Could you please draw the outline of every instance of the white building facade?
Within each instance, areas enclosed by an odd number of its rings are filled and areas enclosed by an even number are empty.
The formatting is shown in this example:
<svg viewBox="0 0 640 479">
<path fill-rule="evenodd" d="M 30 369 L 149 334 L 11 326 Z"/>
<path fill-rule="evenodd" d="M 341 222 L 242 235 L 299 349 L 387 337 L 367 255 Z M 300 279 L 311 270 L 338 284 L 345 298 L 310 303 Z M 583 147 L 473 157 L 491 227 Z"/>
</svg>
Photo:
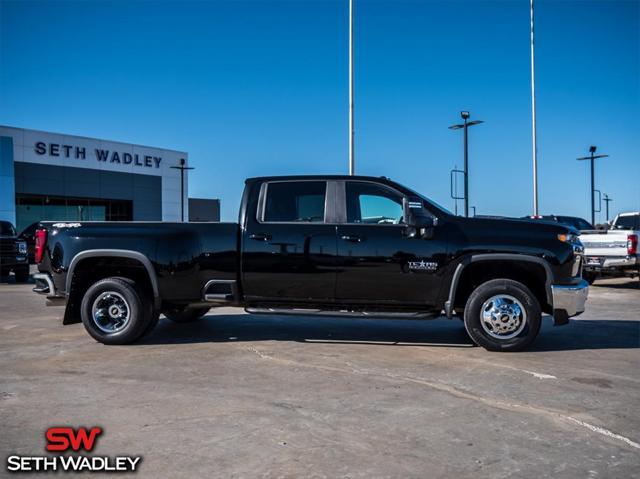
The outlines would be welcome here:
<svg viewBox="0 0 640 479">
<path fill-rule="evenodd" d="M 188 166 L 188 154 L 185 152 L 98 139 L 10 127 L 0 125 L 0 220 L 9 220 L 20 230 L 34 222 L 51 220 L 100 221 L 181 221 L 181 205 L 184 205 L 184 219 L 188 219 L 188 170 L 184 174 L 181 202 L 181 170 L 171 167 Z"/>
</svg>

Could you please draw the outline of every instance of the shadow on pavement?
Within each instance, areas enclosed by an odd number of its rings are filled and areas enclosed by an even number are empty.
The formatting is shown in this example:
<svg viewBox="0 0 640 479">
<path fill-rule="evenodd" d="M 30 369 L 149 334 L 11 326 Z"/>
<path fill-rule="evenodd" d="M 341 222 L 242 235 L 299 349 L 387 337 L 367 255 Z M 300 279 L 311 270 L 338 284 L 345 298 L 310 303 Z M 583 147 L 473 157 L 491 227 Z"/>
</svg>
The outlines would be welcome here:
<svg viewBox="0 0 640 479">
<path fill-rule="evenodd" d="M 176 324 L 163 318 L 154 331 L 136 344 L 186 344 L 211 342 L 278 341 L 360 344 L 378 344 L 394 346 L 473 347 L 461 321 L 457 319 L 417 320 L 397 320 L 291 316 L 245 315 L 210 315 L 197 322 L 188 324 Z M 550 317 L 544 317 L 541 333 L 528 351 L 533 352 L 592 349 L 640 348 L 640 322 L 612 320 L 573 320 L 568 326 L 554 327 Z"/>
<path fill-rule="evenodd" d="M 30 276 L 27 282 L 21 283 L 16 282 L 14 274 L 12 274 L 8 275 L 0 276 L 0 283 L 7 284 L 33 284 L 34 282 L 32 277 Z"/>
<path fill-rule="evenodd" d="M 263 341 L 272 340 L 281 341 L 341 343 L 404 345 L 420 345 L 458 347 L 469 347 L 473 346 L 464 329 L 463 323 L 458 320 L 436 320 L 430 321 L 408 320 L 361 319 L 324 317 L 261 315 L 210 315 L 197 322 L 186 324 L 177 324 L 165 319 L 161 320 L 155 330 L 137 344 L 163 344 L 244 341 Z"/>
<path fill-rule="evenodd" d="M 640 281 L 637 279 L 631 280 L 627 282 L 621 283 L 600 283 L 597 281 L 590 287 L 597 288 L 625 289 L 632 290 L 636 289 L 640 291 Z"/>
<path fill-rule="evenodd" d="M 616 320 L 587 320 L 573 319 L 567 326 L 554 327 L 551 318 L 547 317 L 539 336 L 529 349 L 529 351 L 553 351 L 587 349 L 617 349 L 640 348 L 640 321 Z"/>
</svg>

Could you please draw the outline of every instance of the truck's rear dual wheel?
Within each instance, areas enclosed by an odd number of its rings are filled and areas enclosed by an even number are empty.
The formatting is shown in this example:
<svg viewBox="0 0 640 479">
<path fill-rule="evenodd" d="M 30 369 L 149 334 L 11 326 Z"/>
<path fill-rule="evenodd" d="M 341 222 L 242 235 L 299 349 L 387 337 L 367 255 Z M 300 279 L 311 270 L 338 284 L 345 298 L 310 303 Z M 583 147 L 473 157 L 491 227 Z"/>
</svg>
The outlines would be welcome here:
<svg viewBox="0 0 640 479">
<path fill-rule="evenodd" d="M 186 323 L 195 321 L 203 317 L 211 309 L 208 307 L 201 308 L 177 308 L 169 309 L 162 312 L 168 319 L 177 323 Z"/>
<path fill-rule="evenodd" d="M 464 321 L 466 330 L 473 341 L 488 350 L 493 351 L 519 351 L 525 349 L 535 338 L 539 331 L 541 323 L 541 311 L 539 303 L 535 296 L 524 284 L 508 279 L 497 279 L 485 282 L 474 290 L 467 301 L 464 313 Z"/>
<path fill-rule="evenodd" d="M 155 316 L 153 304 L 131 279 L 119 277 L 111 277 L 96 282 L 86 291 L 81 304 L 81 318 L 87 332 L 95 339 L 104 344 L 114 345 L 131 343 L 150 331 L 151 324 Z"/>
</svg>

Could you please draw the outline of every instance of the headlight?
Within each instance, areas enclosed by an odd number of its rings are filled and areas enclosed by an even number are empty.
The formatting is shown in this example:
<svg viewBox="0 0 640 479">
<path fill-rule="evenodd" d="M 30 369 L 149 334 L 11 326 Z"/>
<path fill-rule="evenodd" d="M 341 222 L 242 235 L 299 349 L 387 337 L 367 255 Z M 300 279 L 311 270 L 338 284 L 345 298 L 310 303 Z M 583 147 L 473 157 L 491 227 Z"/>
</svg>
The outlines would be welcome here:
<svg viewBox="0 0 640 479">
<path fill-rule="evenodd" d="M 580 243 L 580 241 L 577 235 L 571 233 L 568 233 L 564 234 L 558 234 L 557 237 L 560 241 L 569 243 L 573 244 Z"/>
<path fill-rule="evenodd" d="M 558 234 L 557 237 L 559 241 L 565 242 L 571 246 L 573 250 L 574 254 L 584 254 L 584 247 L 580 240 L 578 235 L 571 233 L 567 233 L 565 234 Z"/>
<path fill-rule="evenodd" d="M 19 242 L 18 243 L 18 253 L 21 254 L 27 254 L 27 243 L 23 241 Z"/>
</svg>

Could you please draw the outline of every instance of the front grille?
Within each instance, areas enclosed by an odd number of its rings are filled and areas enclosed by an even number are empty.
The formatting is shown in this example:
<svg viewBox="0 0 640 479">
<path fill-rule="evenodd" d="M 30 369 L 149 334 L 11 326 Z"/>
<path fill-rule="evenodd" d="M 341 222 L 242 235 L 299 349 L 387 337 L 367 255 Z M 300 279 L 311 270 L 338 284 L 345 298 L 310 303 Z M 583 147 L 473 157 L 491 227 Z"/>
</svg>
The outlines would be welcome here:
<svg viewBox="0 0 640 479">
<path fill-rule="evenodd" d="M 0 254 L 4 255 L 8 255 L 17 253 L 17 244 L 8 242 L 4 242 L 0 244 Z"/>
<path fill-rule="evenodd" d="M 582 272 L 582 269 L 584 260 L 582 255 L 575 255 L 573 261 L 571 273 L 572 277 L 576 277 L 581 276 Z"/>
</svg>

